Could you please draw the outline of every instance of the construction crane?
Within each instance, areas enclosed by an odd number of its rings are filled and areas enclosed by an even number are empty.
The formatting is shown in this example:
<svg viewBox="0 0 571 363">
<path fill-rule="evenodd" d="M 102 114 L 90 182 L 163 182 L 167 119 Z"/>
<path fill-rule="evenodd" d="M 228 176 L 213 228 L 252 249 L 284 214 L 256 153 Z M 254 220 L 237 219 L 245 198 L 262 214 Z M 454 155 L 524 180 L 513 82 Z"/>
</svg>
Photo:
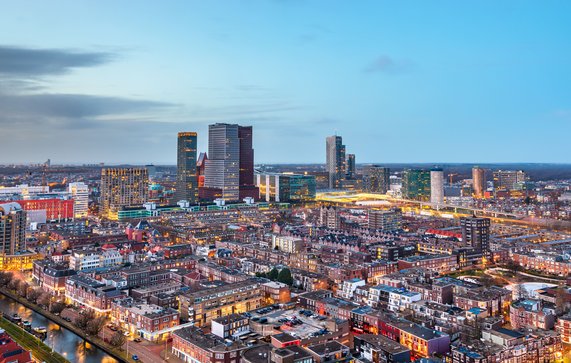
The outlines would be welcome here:
<svg viewBox="0 0 571 363">
<path fill-rule="evenodd" d="M 47 160 L 47 161 L 43 163 L 42 170 L 42 186 L 48 186 L 46 178 L 47 171 L 50 165 L 50 159 Z"/>
<path fill-rule="evenodd" d="M 460 175 L 456 173 L 450 173 L 448 174 L 449 180 L 449 185 L 452 185 L 453 181 L 453 177 L 456 176 Z"/>
</svg>

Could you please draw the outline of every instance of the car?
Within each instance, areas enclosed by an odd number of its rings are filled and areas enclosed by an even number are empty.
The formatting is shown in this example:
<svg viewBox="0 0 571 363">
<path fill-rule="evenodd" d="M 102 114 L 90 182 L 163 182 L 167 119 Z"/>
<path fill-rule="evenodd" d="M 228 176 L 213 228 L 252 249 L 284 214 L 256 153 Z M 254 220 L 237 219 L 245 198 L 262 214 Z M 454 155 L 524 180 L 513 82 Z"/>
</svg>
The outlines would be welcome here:
<svg viewBox="0 0 571 363">
<path fill-rule="evenodd" d="M 132 355 L 132 359 L 135 361 L 138 361 L 139 359 L 138 355 Z"/>
<path fill-rule="evenodd" d="M 134 342 L 138 343 L 142 341 L 142 339 L 140 338 L 136 338 L 135 337 Z"/>
</svg>

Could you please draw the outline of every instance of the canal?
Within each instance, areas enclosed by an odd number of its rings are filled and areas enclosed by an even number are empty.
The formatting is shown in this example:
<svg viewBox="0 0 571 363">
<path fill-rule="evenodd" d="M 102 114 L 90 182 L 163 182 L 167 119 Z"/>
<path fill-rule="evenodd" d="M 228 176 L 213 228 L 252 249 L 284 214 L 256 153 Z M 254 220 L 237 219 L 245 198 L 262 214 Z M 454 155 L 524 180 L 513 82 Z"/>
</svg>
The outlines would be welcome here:
<svg viewBox="0 0 571 363">
<path fill-rule="evenodd" d="M 96 346 L 85 341 L 80 337 L 71 331 L 49 320 L 42 315 L 22 305 L 6 296 L 0 294 L 0 310 L 6 315 L 10 315 L 17 313 L 23 320 L 27 320 L 31 322 L 33 327 L 40 327 L 42 326 L 47 328 L 47 337 L 44 343 L 73 363 L 115 363 L 118 361 L 107 354 Z"/>
</svg>

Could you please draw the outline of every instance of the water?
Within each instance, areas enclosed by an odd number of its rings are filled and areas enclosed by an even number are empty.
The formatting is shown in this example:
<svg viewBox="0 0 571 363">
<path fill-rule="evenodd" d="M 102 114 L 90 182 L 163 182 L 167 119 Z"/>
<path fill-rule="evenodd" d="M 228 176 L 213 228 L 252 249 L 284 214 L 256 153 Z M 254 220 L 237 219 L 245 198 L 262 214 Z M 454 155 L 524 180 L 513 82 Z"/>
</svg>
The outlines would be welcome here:
<svg viewBox="0 0 571 363">
<path fill-rule="evenodd" d="M 0 310 L 6 315 L 10 315 L 17 313 L 23 320 L 27 320 L 31 322 L 33 327 L 38 327 L 42 326 L 47 328 L 47 337 L 44 341 L 44 343 L 73 363 L 117 363 L 117 360 L 113 358 L 97 347 L 85 341 L 80 337 L 71 331 L 49 320 L 45 317 L 5 296 L 0 294 Z"/>
</svg>

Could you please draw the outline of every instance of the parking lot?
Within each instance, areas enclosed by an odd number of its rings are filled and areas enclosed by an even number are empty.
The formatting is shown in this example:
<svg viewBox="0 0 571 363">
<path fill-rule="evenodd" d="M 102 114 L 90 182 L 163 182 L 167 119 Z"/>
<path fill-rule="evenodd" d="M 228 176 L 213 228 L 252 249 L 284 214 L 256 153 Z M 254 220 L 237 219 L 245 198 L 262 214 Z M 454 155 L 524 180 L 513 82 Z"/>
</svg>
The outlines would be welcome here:
<svg viewBox="0 0 571 363">
<path fill-rule="evenodd" d="M 280 330 L 293 336 L 303 339 L 325 333 L 327 318 L 318 316 L 312 313 L 312 317 L 302 313 L 303 309 L 287 310 L 266 308 L 264 313 L 264 309 L 259 309 L 255 311 L 251 311 L 252 319 L 257 319 L 262 323 L 266 322 L 275 326 L 280 326 Z"/>
</svg>

